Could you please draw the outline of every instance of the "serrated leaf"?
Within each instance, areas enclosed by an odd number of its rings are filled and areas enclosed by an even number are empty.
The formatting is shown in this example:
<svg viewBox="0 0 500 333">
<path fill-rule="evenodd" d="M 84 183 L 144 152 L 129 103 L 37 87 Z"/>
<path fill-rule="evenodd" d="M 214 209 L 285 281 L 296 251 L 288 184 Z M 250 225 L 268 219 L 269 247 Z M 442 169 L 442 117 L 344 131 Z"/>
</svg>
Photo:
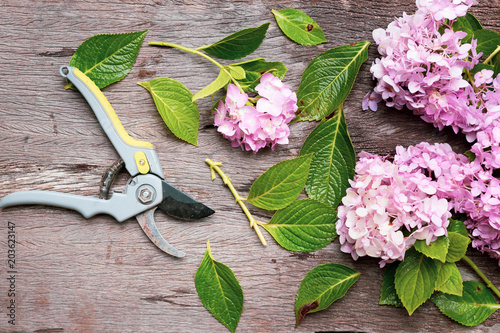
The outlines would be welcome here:
<svg viewBox="0 0 500 333">
<path fill-rule="evenodd" d="M 318 201 L 310 199 L 306 199 L 296 201 L 284 209 L 277 211 L 269 222 L 262 225 L 282 247 L 288 250 L 298 252 L 310 252 L 318 250 L 329 244 L 336 237 L 335 222 L 337 219 L 337 212 L 331 207 Z"/>
<path fill-rule="evenodd" d="M 314 20 L 305 13 L 297 9 L 290 8 L 277 11 L 272 10 L 278 25 L 285 35 L 297 43 L 302 45 L 309 46 L 315 45 L 326 42 L 326 39 L 322 30 Z"/>
<path fill-rule="evenodd" d="M 197 48 L 197 50 L 202 50 L 211 55 L 224 59 L 232 60 L 242 58 L 254 52 L 260 45 L 265 37 L 269 24 L 270 23 L 265 23 L 260 26 L 241 30 L 226 37 L 210 45 Z"/>
<path fill-rule="evenodd" d="M 70 60 L 69 65 L 77 68 L 85 74 L 101 89 L 124 78 L 130 71 L 134 64 L 144 38 L 148 30 L 138 32 L 114 34 L 102 34 L 91 37 L 83 42 L 77 49 L 75 53 Z"/>
<path fill-rule="evenodd" d="M 461 17 L 457 17 L 454 22 L 452 27 L 453 31 L 462 31 L 467 33 L 466 37 L 462 39 L 462 43 L 470 43 L 472 39 L 473 33 L 477 31 L 482 29 L 482 27 L 478 20 L 471 14 L 467 13 L 466 15 Z"/>
<path fill-rule="evenodd" d="M 227 266 L 215 260 L 212 255 L 209 242 L 207 242 L 207 249 L 203 259 L 195 275 L 195 285 L 199 298 L 206 309 L 220 322 L 227 327 L 230 331 L 234 333 L 237 327 L 243 308 L 244 299 L 242 289 L 232 270 Z"/>
<path fill-rule="evenodd" d="M 199 113 L 197 104 L 193 100 L 193 95 L 183 84 L 173 79 L 167 78 L 158 78 L 150 81 L 137 83 L 150 92 L 153 98 L 159 113 L 167 126 L 175 136 L 192 144 L 197 146 L 197 139 L 199 123 Z"/>
<path fill-rule="evenodd" d="M 234 79 L 239 80 L 244 79 L 245 77 L 245 71 L 242 67 L 234 65 L 228 65 L 227 68 Z"/>
<path fill-rule="evenodd" d="M 463 284 L 463 296 L 450 295 L 441 292 L 432 297 L 431 300 L 440 310 L 443 314 L 465 326 L 474 326 L 478 325 L 484 321 L 500 307 L 492 294 L 485 286 L 478 282 L 474 281 L 465 281 Z"/>
<path fill-rule="evenodd" d="M 323 121 L 312 131 L 305 141 L 300 151 L 300 155 L 305 155 L 314 153 L 311 163 L 311 167 L 305 189 L 309 197 L 330 205 L 335 208 L 345 194 L 348 187 L 350 187 L 349 180 L 354 177 L 354 170 L 356 162 L 356 158 L 353 146 L 349 136 L 342 107 L 337 112 L 331 119 Z"/>
<path fill-rule="evenodd" d="M 286 207 L 296 200 L 304 187 L 308 176 L 312 155 L 306 155 L 283 161 L 272 166 L 255 180 L 250 189 L 247 201 L 256 206 L 268 210 L 278 210 Z"/>
<path fill-rule="evenodd" d="M 288 69 L 280 62 L 268 62 L 261 58 L 258 58 L 239 63 L 234 64 L 231 66 L 237 66 L 243 68 L 245 72 L 245 77 L 241 79 L 237 79 L 241 86 L 244 91 L 250 91 L 255 92 L 255 87 L 260 83 L 260 79 L 264 73 L 271 72 L 275 76 L 283 80 L 284 76 Z"/>
<path fill-rule="evenodd" d="M 465 225 L 463 221 L 451 219 L 449 219 L 449 224 L 448 229 L 447 227 L 448 232 L 453 232 L 458 233 L 464 236 L 469 237 L 469 234 Z"/>
<path fill-rule="evenodd" d="M 495 51 L 498 46 L 500 46 L 500 34 L 495 31 L 486 29 L 480 29 L 482 30 L 475 31 L 473 37 L 475 39 L 477 39 L 477 51 L 478 53 L 482 52 L 485 57 L 489 55 Z"/>
<path fill-rule="evenodd" d="M 449 238 L 442 236 L 444 237 L 440 237 L 428 245 L 425 240 L 417 240 L 414 245 L 415 249 L 419 252 L 425 255 L 430 258 L 436 259 L 442 262 L 446 262 L 446 256 L 448 252 L 448 248 L 450 244 Z"/>
<path fill-rule="evenodd" d="M 395 262 L 390 264 L 386 265 L 386 270 L 385 268 L 382 284 L 381 292 L 379 302 L 380 305 L 392 305 L 398 307 L 402 307 L 403 305 L 396 292 L 395 285 L 395 276 L 396 270 L 400 262 Z"/>
<path fill-rule="evenodd" d="M 458 233 L 454 232 L 448 232 L 448 237 L 450 241 L 450 245 L 448 251 L 447 258 L 446 256 L 446 261 L 451 262 L 455 262 L 461 259 L 465 254 L 467 250 L 468 246 L 470 242 L 470 238 L 468 236 L 464 236 Z"/>
<path fill-rule="evenodd" d="M 231 79 L 227 72 L 223 70 L 220 70 L 218 77 L 208 85 L 201 90 L 192 97 L 193 102 L 194 101 L 216 93 L 219 89 L 223 88 L 226 84 L 230 82 Z"/>
<path fill-rule="evenodd" d="M 296 121 L 306 121 L 321 120 L 329 115 L 342 104 L 348 95 L 354 83 L 356 77 L 363 62 L 367 60 L 368 54 L 368 49 L 370 42 L 363 41 L 356 44 L 340 46 L 329 50 L 315 57 L 306 68 L 303 73 L 297 94 L 299 111 Z"/>
<path fill-rule="evenodd" d="M 445 262 L 447 263 L 440 263 L 440 267 L 438 269 L 438 278 L 437 278 L 435 290 L 444 292 L 448 294 L 454 294 L 452 295 L 462 296 L 463 284 L 461 273 L 455 263 Z"/>
<path fill-rule="evenodd" d="M 345 295 L 347 291 L 358 279 L 361 273 L 341 264 L 331 263 L 327 263 L 316 267 L 309 271 L 302 281 L 299 287 L 296 298 L 295 305 L 296 327 L 298 326 L 307 314 L 323 310 L 330 306 L 333 302 Z"/>
<path fill-rule="evenodd" d="M 437 266 L 435 260 L 427 257 L 412 248 L 406 251 L 404 261 L 401 262 L 396 271 L 395 278 L 395 285 L 398 296 L 410 315 L 431 296 L 434 290 L 438 274 Z"/>
</svg>

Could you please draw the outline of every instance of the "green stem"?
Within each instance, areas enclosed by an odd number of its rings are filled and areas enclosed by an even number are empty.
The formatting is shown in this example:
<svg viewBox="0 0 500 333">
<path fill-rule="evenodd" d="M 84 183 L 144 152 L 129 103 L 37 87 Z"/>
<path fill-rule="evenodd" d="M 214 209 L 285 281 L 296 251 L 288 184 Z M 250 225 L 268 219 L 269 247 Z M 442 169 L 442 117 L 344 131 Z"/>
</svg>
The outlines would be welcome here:
<svg viewBox="0 0 500 333">
<path fill-rule="evenodd" d="M 494 50 L 494 52 L 489 55 L 484 62 L 484 64 L 488 64 L 493 58 L 495 56 L 500 52 L 500 46 L 496 46 L 498 47 Z"/>
<path fill-rule="evenodd" d="M 472 260 L 468 257 L 464 255 L 465 256 L 461 259 L 463 260 L 470 265 L 473 270 L 481 277 L 486 284 L 489 289 L 492 290 L 500 299 L 500 292 L 484 274 Z"/>
<path fill-rule="evenodd" d="M 238 194 L 236 190 L 232 184 L 231 179 L 220 169 L 221 162 L 216 162 L 208 158 L 204 161 L 210 166 L 212 179 L 213 181 L 215 178 L 215 172 L 217 172 L 221 177 L 225 185 L 227 185 L 233 195 L 250 222 L 250 226 L 254 229 L 262 244 L 266 247 L 267 243 L 258 225 L 263 223 L 258 221 L 251 215 L 251 214 L 246 206 L 242 197 Z"/>
<path fill-rule="evenodd" d="M 176 44 L 172 43 L 152 41 L 148 44 L 154 46 L 160 46 L 176 48 L 183 51 L 198 55 L 208 60 L 225 72 L 231 79 L 233 83 L 237 86 L 241 93 L 245 93 L 244 92 L 238 81 L 232 76 L 225 66 L 222 65 L 214 59 L 204 53 L 201 52 L 196 49 L 193 49 Z"/>
</svg>

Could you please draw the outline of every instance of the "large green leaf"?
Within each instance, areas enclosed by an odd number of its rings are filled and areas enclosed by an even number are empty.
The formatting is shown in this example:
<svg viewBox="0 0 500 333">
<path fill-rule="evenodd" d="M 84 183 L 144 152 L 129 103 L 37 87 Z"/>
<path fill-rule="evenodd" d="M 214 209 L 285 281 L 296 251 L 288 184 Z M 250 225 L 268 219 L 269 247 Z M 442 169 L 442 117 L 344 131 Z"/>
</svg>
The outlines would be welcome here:
<svg viewBox="0 0 500 333">
<path fill-rule="evenodd" d="M 296 326 L 298 326 L 307 314 L 319 311 L 328 307 L 336 300 L 344 296 L 349 288 L 357 281 L 361 273 L 341 264 L 331 263 L 327 263 L 316 267 L 309 271 L 300 284 L 297 294 L 295 305 Z"/>
<path fill-rule="evenodd" d="M 233 64 L 233 66 L 237 66 L 243 68 L 245 72 L 245 77 L 238 80 L 243 90 L 247 91 L 251 91 L 255 92 L 255 87 L 260 83 L 260 79 L 264 73 L 271 72 L 275 76 L 283 80 L 287 69 L 282 62 L 268 62 L 261 58 L 257 58 L 251 60 L 239 63 Z"/>
<path fill-rule="evenodd" d="M 349 179 L 353 179 L 356 160 L 354 149 L 348 133 L 345 117 L 341 107 L 332 119 L 323 121 L 313 130 L 305 141 L 299 155 L 304 155 L 314 153 L 312 160 L 308 179 L 306 185 L 306 191 L 309 197 L 320 201 L 330 205 L 335 208 L 346 193 L 346 189 L 350 186 Z"/>
<path fill-rule="evenodd" d="M 467 250 L 468 246 L 470 242 L 470 238 L 461 234 L 454 232 L 448 232 L 448 237 L 450 241 L 450 244 L 446 258 L 446 261 L 451 262 L 455 262 L 461 259 L 465 254 Z"/>
<path fill-rule="evenodd" d="M 457 267 L 455 263 L 446 262 L 444 263 L 439 263 L 438 274 L 435 290 L 444 292 L 448 294 L 454 294 L 452 295 L 462 296 L 463 286 L 463 282 L 461 274 Z"/>
<path fill-rule="evenodd" d="M 384 305 L 392 305 L 398 307 L 404 306 L 403 305 L 396 292 L 395 285 L 395 276 L 397 267 L 401 263 L 397 262 L 393 262 L 395 263 L 388 264 L 385 269 L 382 284 L 380 297 L 379 304 Z"/>
<path fill-rule="evenodd" d="M 435 260 L 427 257 L 412 248 L 406 251 L 404 260 L 397 268 L 395 276 L 395 285 L 398 296 L 410 315 L 431 296 L 434 290 L 438 275 L 438 269 Z"/>
<path fill-rule="evenodd" d="M 342 104 L 348 95 L 353 85 L 362 63 L 367 60 L 368 54 L 368 49 L 370 42 L 363 41 L 353 45 L 345 45 L 331 49 L 315 57 L 306 68 L 303 73 L 300 85 L 297 93 L 299 112 L 298 116 L 296 120 L 301 121 L 308 120 L 310 121 L 323 119 L 329 115 Z"/>
<path fill-rule="evenodd" d="M 271 167 L 255 180 L 250 189 L 248 197 L 248 202 L 260 208 L 271 210 L 278 210 L 286 207 L 296 200 L 304 187 L 308 176 L 312 155 L 310 154 L 279 162 Z"/>
<path fill-rule="evenodd" d="M 326 39 L 322 30 L 314 20 L 306 14 L 300 10 L 291 8 L 280 10 L 278 11 L 272 10 L 278 25 L 285 35 L 299 44 L 308 46 L 315 45 L 326 42 Z"/>
<path fill-rule="evenodd" d="M 227 71 L 223 70 L 220 70 L 218 77 L 208 85 L 201 90 L 193 96 L 192 100 L 194 101 L 195 100 L 200 99 L 213 94 L 217 92 L 218 90 L 222 88 L 231 81 L 231 78 Z"/>
<path fill-rule="evenodd" d="M 68 65 L 76 67 L 89 77 L 100 89 L 125 77 L 130 71 L 134 64 L 144 38 L 148 30 L 130 33 L 110 34 L 102 34 L 91 37 L 83 42 L 77 49 L 70 61 Z"/>
<path fill-rule="evenodd" d="M 449 224 L 448 229 L 447 227 L 448 232 L 453 232 L 458 233 L 464 236 L 468 237 L 469 235 L 468 231 L 463 221 L 451 219 L 449 219 Z"/>
<path fill-rule="evenodd" d="M 244 299 L 242 289 L 232 270 L 227 266 L 215 260 L 212 255 L 209 243 L 207 241 L 207 249 L 203 259 L 195 275 L 195 285 L 199 298 L 206 309 L 219 321 L 234 333 L 237 327 L 243 308 Z"/>
<path fill-rule="evenodd" d="M 476 281 L 465 281 L 463 284 L 463 296 L 450 295 L 441 292 L 432 297 L 431 300 L 440 310 L 443 314 L 465 326 L 474 326 L 478 325 L 484 321 L 493 313 L 500 308 L 500 304 L 498 304 L 490 291 L 483 285 Z"/>
<path fill-rule="evenodd" d="M 477 39 L 477 51 L 478 53 L 482 52 L 485 57 L 489 55 L 494 52 L 496 48 L 500 46 L 500 34 L 495 31 L 486 29 L 482 29 L 474 32 L 473 38 Z"/>
<path fill-rule="evenodd" d="M 199 113 L 197 104 L 193 100 L 193 95 L 183 84 L 173 79 L 167 78 L 158 78 L 150 81 L 138 83 L 149 91 L 153 98 L 159 113 L 167 126 L 177 137 L 197 146 L 197 139 L 199 123 Z"/>
<path fill-rule="evenodd" d="M 202 50 L 211 55 L 221 58 L 231 60 L 242 58 L 254 52 L 260 45 L 265 37 L 269 24 L 270 23 L 265 23 L 260 26 L 241 30 L 226 37 L 213 44 L 197 48 L 197 50 Z"/>
<path fill-rule="evenodd" d="M 437 259 L 442 262 L 445 262 L 448 251 L 448 249 L 450 242 L 448 238 L 443 236 L 444 237 L 440 237 L 428 245 L 425 240 L 417 240 L 414 245 L 415 249 L 419 252 L 424 254 L 428 257 L 435 259 Z"/>
<path fill-rule="evenodd" d="M 318 250 L 329 244 L 336 236 L 335 224 L 337 212 L 330 206 L 315 200 L 309 199 L 294 201 L 291 205 L 282 210 L 277 211 L 269 222 L 262 225 L 273 237 L 281 246 L 290 251 L 303 252 L 309 252 Z"/>
<path fill-rule="evenodd" d="M 452 28 L 455 31 L 462 31 L 467 33 L 466 37 L 462 39 L 462 43 L 470 43 L 474 32 L 482 29 L 482 27 L 478 20 L 471 14 L 467 13 L 464 17 L 457 17 L 454 22 Z"/>
</svg>

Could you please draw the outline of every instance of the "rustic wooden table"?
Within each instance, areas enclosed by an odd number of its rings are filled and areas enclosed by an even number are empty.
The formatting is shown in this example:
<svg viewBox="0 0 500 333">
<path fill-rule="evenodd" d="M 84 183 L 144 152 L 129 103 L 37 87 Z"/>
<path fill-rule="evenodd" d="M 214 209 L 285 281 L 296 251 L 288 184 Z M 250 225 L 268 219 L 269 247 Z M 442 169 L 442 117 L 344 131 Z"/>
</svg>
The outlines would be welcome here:
<svg viewBox="0 0 500 333">
<path fill-rule="evenodd" d="M 268 234 L 268 247 L 262 246 L 228 190 L 219 178 L 212 182 L 204 158 L 224 162 L 224 168 L 242 195 L 246 195 L 253 180 L 275 162 L 297 156 L 304 140 L 317 123 L 293 123 L 289 145 L 253 154 L 234 148 L 215 131 L 209 109 L 212 103 L 208 98 L 200 101 L 199 148 L 175 139 L 163 123 L 148 92 L 135 83 L 159 77 L 175 77 L 195 93 L 216 77 L 218 69 L 201 58 L 170 49 L 146 46 L 149 40 L 168 41 L 194 47 L 208 44 L 240 29 L 271 22 L 266 38 L 260 48 L 246 59 L 259 56 L 271 61 L 282 61 L 289 69 L 285 82 L 297 90 L 302 72 L 314 56 L 333 47 L 362 40 L 372 41 L 371 31 L 387 24 L 405 11 L 411 14 L 416 8 L 413 0 L 383 1 L 258 1 L 74 0 L 2 0 L 0 4 L 0 130 L 0 197 L 19 190 L 51 190 L 97 197 L 100 175 L 117 159 L 117 155 L 81 94 L 63 89 L 65 83 L 58 68 L 68 63 L 77 46 L 87 38 L 96 34 L 150 29 L 132 71 L 124 80 L 103 89 L 131 136 L 154 143 L 167 176 L 168 181 L 216 210 L 215 215 L 197 222 L 184 223 L 157 213 L 157 223 L 164 236 L 175 246 L 187 252 L 186 258 L 178 259 L 165 255 L 150 242 L 133 219 L 120 224 L 105 215 L 86 220 L 76 212 L 45 206 L 26 206 L 0 210 L 0 332 L 224 332 L 225 328 L 202 306 L 194 287 L 194 275 L 210 239 L 215 258 L 231 267 L 242 285 L 245 297 L 244 309 L 238 328 L 238 332 L 312 332 L 451 331 L 500 332 L 500 313 L 493 314 L 487 321 L 475 328 L 462 327 L 441 314 L 429 301 L 409 317 L 404 309 L 377 305 L 383 272 L 374 258 L 356 261 L 340 251 L 338 241 L 315 253 L 298 254 L 281 249 Z M 374 45 L 345 104 L 347 122 L 356 150 L 382 154 L 394 153 L 396 145 L 409 145 L 421 142 L 449 142 L 459 153 L 468 149 L 464 137 L 447 130 L 440 132 L 406 111 L 399 112 L 382 106 L 377 113 L 361 111 L 361 98 L 374 86 L 368 67 L 377 55 Z M 324 311 L 308 316 L 299 328 L 294 330 L 294 301 L 297 289 L 304 275 L 315 266 L 327 262 L 342 263 L 360 271 L 362 275 L 346 296 Z M 300 8 L 318 21 L 329 42 L 312 48 L 300 46 L 287 39 L 276 25 L 270 9 Z M 15 224 L 16 245 L 15 304 L 15 326 L 8 324 L 9 288 L 7 258 L 7 226 Z M 499 0 L 491 0 L 474 6 L 472 11 L 488 29 L 500 30 Z M 471 250 L 470 256 L 496 285 L 500 286 L 500 268 L 495 260 Z M 251 207 L 251 211 L 262 221 L 271 218 L 268 212 Z M 460 265 L 465 279 L 478 279 L 468 267 Z"/>
</svg>

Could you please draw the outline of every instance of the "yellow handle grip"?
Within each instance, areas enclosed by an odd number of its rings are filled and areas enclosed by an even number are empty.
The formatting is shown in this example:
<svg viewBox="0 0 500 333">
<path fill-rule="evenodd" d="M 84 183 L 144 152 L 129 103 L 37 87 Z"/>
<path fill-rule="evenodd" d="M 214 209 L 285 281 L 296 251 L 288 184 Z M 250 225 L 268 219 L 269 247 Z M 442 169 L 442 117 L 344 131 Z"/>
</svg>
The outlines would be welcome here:
<svg viewBox="0 0 500 333">
<path fill-rule="evenodd" d="M 131 137 L 126 131 L 119 119 L 116 113 L 107 99 L 101 91 L 90 78 L 89 78 L 77 68 L 74 69 L 74 74 L 88 86 L 95 96 L 103 106 L 111 121 L 116 131 L 123 140 L 123 141 L 132 146 L 139 147 L 155 147 L 150 142 L 137 140 Z"/>
</svg>

